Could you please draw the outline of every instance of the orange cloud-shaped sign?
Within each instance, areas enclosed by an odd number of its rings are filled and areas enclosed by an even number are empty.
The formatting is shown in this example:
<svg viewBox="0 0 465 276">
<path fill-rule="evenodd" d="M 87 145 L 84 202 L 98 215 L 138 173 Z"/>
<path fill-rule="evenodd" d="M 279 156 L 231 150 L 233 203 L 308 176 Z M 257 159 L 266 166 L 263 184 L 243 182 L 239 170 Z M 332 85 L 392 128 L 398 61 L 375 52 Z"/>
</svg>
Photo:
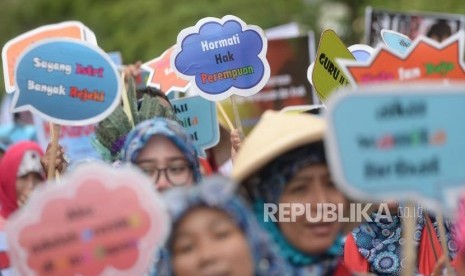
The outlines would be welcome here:
<svg viewBox="0 0 465 276">
<path fill-rule="evenodd" d="M 426 80 L 442 80 L 446 79 L 457 80 L 465 80 L 465 67 L 462 56 L 463 54 L 464 33 L 460 32 L 441 43 L 439 43 L 426 37 L 420 37 L 412 44 L 407 52 L 403 55 L 399 55 L 388 48 L 384 46 L 378 48 L 370 61 L 366 63 L 361 63 L 345 60 L 337 60 L 343 70 L 352 82 L 358 85 L 362 85 L 386 82 L 406 82 Z"/>
<path fill-rule="evenodd" d="M 156 245 L 160 245 L 166 235 L 168 223 L 164 209 L 154 191 L 150 189 L 150 181 L 138 172 L 129 169 L 117 170 L 99 164 L 93 164 L 80 169 L 67 179 L 63 185 L 53 187 L 49 185 L 32 198 L 30 203 L 7 223 L 10 249 L 16 252 L 12 256 L 14 265 L 28 275 L 143 275 L 151 263 Z"/>
</svg>

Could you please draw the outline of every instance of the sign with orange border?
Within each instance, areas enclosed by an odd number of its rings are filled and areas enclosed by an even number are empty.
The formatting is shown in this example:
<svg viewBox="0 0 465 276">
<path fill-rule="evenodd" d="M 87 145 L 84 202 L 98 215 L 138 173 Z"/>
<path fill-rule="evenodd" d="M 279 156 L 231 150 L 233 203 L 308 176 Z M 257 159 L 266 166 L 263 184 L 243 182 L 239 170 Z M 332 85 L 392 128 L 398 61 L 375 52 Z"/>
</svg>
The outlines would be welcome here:
<svg viewBox="0 0 465 276">
<path fill-rule="evenodd" d="M 95 36 L 91 30 L 83 24 L 77 21 L 67 21 L 62 23 L 47 25 L 29 31 L 8 41 L 4 46 L 2 50 L 2 54 L 5 88 L 7 93 L 11 93 L 15 91 L 15 78 L 14 74 L 17 60 L 28 46 L 36 42 L 49 38 L 71 38 L 89 42 L 89 43 L 97 45 Z"/>
<path fill-rule="evenodd" d="M 463 61 L 464 41 L 464 32 L 462 31 L 439 43 L 427 37 L 421 36 L 416 39 L 403 55 L 383 45 L 376 49 L 371 59 L 364 63 L 357 62 L 339 59 L 338 62 L 341 68 L 349 78 L 351 83 L 357 85 L 363 85 L 390 82 L 415 82 L 425 80 L 465 80 L 465 65 Z"/>
</svg>

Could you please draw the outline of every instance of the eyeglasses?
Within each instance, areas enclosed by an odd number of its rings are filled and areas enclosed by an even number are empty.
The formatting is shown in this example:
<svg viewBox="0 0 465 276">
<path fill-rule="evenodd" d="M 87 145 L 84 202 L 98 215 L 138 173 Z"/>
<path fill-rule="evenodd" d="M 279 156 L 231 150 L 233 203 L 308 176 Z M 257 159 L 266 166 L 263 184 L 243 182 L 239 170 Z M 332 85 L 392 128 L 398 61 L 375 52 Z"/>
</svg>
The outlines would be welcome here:
<svg viewBox="0 0 465 276">
<path fill-rule="evenodd" d="M 180 164 L 173 164 L 168 166 L 164 168 L 160 168 L 153 166 L 149 166 L 149 164 L 138 164 L 141 169 L 148 175 L 154 178 L 156 184 L 159 180 L 162 172 L 163 172 L 165 177 L 170 184 L 174 186 L 181 186 L 186 185 L 192 172 L 191 166 L 186 163 Z"/>
</svg>

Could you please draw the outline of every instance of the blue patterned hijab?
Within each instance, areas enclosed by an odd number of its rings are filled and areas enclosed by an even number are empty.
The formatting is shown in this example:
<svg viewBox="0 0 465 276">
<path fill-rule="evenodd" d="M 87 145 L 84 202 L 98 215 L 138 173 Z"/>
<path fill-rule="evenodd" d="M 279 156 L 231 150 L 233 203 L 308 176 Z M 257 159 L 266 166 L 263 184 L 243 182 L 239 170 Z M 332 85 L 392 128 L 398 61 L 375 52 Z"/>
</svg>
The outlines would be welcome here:
<svg viewBox="0 0 465 276">
<path fill-rule="evenodd" d="M 252 177 L 245 182 L 245 186 L 249 193 L 257 220 L 279 246 L 280 254 L 295 268 L 301 268 L 311 266 L 319 266 L 321 271 L 327 271 L 331 266 L 335 266 L 343 252 L 343 237 L 339 236 L 328 250 L 320 256 L 313 256 L 302 252 L 289 243 L 280 230 L 276 223 L 271 221 L 265 223 L 264 216 L 264 202 L 278 204 L 280 196 L 283 192 L 286 185 L 300 170 L 310 165 L 319 164 L 326 164 L 326 159 L 324 150 L 324 146 L 322 142 L 318 142 L 300 147 L 290 151 L 280 156 L 263 168 L 257 175 Z M 322 268 L 321 266 L 328 266 L 327 270 Z"/>
<path fill-rule="evenodd" d="M 163 196 L 165 199 L 174 225 L 184 217 L 188 212 L 196 207 L 208 207 L 217 209 L 223 211 L 231 217 L 231 218 L 243 232 L 251 250 L 255 267 L 255 275 L 264 276 L 269 275 L 273 276 L 290 275 L 289 269 L 284 260 L 280 258 L 274 245 L 269 239 L 267 234 L 260 228 L 252 212 L 241 198 L 235 194 L 235 190 L 236 186 L 230 181 L 223 177 L 215 176 L 204 180 L 199 185 L 190 187 L 176 187 L 166 192 Z M 167 247 L 159 253 L 159 258 L 151 275 L 172 275 L 172 270 L 170 262 L 170 257 L 169 246 L 172 241 L 170 237 L 167 243 Z"/>
<path fill-rule="evenodd" d="M 161 135 L 169 139 L 182 153 L 191 166 L 193 173 L 195 183 L 199 182 L 201 178 L 199 163 L 197 153 L 190 137 L 182 126 L 178 122 L 162 117 L 157 117 L 139 123 L 126 137 L 122 152 L 122 158 L 124 162 L 136 163 L 135 162 L 140 152 L 151 138 L 155 135 Z"/>
<path fill-rule="evenodd" d="M 384 218 L 376 219 L 376 213 L 371 214 L 372 222 L 366 222 L 355 228 L 352 232 L 355 242 L 361 255 L 367 259 L 372 271 L 378 275 L 401 275 L 401 271 L 403 267 L 403 260 L 401 257 L 402 244 L 405 242 L 402 236 L 401 218 L 397 215 L 392 215 L 390 219 Z M 425 215 L 421 208 L 417 207 L 415 231 L 413 238 L 416 246 L 419 245 L 423 230 L 425 226 Z M 457 247 L 454 242 L 450 231 L 450 226 L 447 222 L 446 227 L 446 235 L 449 257 L 453 259 L 457 251 Z M 434 218 L 430 218 L 434 228 L 436 236 L 439 238 L 438 222 Z"/>
</svg>

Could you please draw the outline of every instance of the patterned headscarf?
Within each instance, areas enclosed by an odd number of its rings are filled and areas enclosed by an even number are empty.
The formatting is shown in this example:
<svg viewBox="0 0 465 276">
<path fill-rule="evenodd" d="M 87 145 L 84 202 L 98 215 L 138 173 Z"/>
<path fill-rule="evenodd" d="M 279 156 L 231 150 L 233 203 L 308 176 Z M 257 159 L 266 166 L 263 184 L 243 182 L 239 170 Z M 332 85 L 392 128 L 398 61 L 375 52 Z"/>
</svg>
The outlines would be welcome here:
<svg viewBox="0 0 465 276">
<path fill-rule="evenodd" d="M 178 122 L 165 118 L 158 117 L 140 123 L 127 135 L 122 152 L 122 157 L 123 161 L 128 162 L 135 163 L 136 160 L 140 152 L 151 138 L 155 135 L 161 135 L 169 139 L 183 154 L 186 159 L 192 167 L 195 183 L 200 182 L 201 176 L 197 154 L 194 146 L 190 137 L 182 126 Z"/>
<path fill-rule="evenodd" d="M 252 197 L 254 212 L 260 224 L 269 234 L 278 245 L 280 255 L 286 259 L 296 270 L 294 273 L 299 274 L 299 269 L 310 268 L 314 270 L 316 275 L 329 271 L 339 262 L 339 258 L 342 254 L 343 250 L 342 236 L 338 236 L 331 247 L 321 256 L 313 256 L 300 251 L 291 244 L 281 232 L 277 224 L 271 221 L 265 222 L 264 217 L 264 203 L 278 203 L 286 185 L 300 170 L 310 165 L 323 164 L 327 164 L 323 142 L 320 141 L 297 148 L 286 153 L 280 156 L 267 165 L 255 176 L 246 181 L 245 185 Z"/>
<path fill-rule="evenodd" d="M 368 262 L 372 270 L 378 275 L 401 275 L 404 263 L 401 256 L 402 244 L 404 244 L 404 237 L 402 237 L 402 219 L 397 215 L 393 215 L 388 219 L 384 218 L 376 219 L 377 213 L 371 214 L 372 222 L 366 222 L 361 224 L 352 231 L 352 235 L 360 253 Z M 425 216 L 421 208 L 417 205 L 416 221 L 413 239 L 416 247 L 420 244 L 423 229 L 427 227 Z M 453 259 L 457 251 L 457 247 L 452 238 L 450 226 L 446 220 L 445 224 L 447 245 L 449 253 L 449 257 Z M 436 236 L 439 238 L 439 228 L 438 221 L 434 218 L 430 217 Z"/>
<path fill-rule="evenodd" d="M 243 232 L 251 250 L 255 267 L 255 275 L 263 276 L 268 275 L 289 275 L 289 268 L 286 268 L 283 259 L 279 258 L 273 243 L 269 240 L 267 235 L 259 226 L 252 212 L 247 207 L 246 203 L 234 193 L 235 189 L 235 185 L 228 180 L 222 177 L 216 176 L 205 180 L 197 186 L 189 187 L 177 187 L 167 191 L 164 195 L 174 224 L 179 221 L 191 210 L 196 207 L 208 207 L 218 209 L 228 214 L 231 218 Z M 151 275 L 172 275 L 170 260 L 169 251 L 165 250 L 161 253 L 162 256 L 156 265 L 156 272 Z M 169 238 L 168 245 L 173 241 Z"/>
</svg>

